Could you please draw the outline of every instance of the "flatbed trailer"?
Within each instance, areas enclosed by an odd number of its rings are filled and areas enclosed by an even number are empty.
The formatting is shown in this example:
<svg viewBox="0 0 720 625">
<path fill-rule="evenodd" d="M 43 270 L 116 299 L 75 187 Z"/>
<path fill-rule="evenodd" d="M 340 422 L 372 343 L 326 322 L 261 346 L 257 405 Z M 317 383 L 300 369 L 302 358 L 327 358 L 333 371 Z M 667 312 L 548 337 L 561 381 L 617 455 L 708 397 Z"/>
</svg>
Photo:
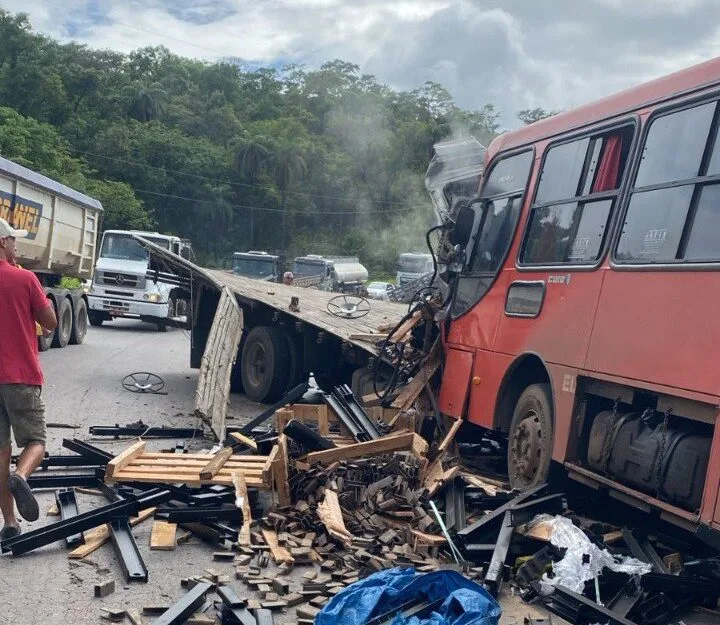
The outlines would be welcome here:
<svg viewBox="0 0 720 625">
<path fill-rule="evenodd" d="M 149 252 L 151 259 L 147 279 L 169 282 L 184 290 L 184 295 L 191 303 L 191 313 L 185 326 L 191 333 L 190 367 L 201 369 L 198 397 L 205 392 L 200 387 L 222 390 L 204 400 L 204 404 L 222 403 L 229 390 L 245 393 L 250 399 L 261 402 L 273 402 L 312 373 L 318 382 L 325 387 L 346 383 L 358 394 L 366 394 L 372 391 L 372 374 L 368 366 L 377 353 L 375 336 L 385 336 L 408 312 L 407 305 L 364 299 L 361 308 L 370 308 L 365 315 L 356 318 L 335 316 L 328 311 L 328 303 L 359 302 L 358 298 L 318 290 L 255 280 L 223 271 L 202 268 L 140 237 L 136 237 Z M 214 423 L 213 430 L 220 437 L 224 418 L 212 419 L 205 408 L 198 411 Z"/>
</svg>

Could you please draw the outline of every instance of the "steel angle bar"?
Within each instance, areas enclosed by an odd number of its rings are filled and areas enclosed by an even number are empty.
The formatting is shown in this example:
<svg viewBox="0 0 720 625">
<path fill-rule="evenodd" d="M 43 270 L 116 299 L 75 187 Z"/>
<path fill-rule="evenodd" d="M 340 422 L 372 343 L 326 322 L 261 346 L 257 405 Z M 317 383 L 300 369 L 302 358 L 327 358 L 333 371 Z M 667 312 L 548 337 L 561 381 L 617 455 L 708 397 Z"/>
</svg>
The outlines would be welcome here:
<svg viewBox="0 0 720 625">
<path fill-rule="evenodd" d="M 58 475 L 38 474 L 31 475 L 27 481 L 32 490 L 47 489 L 53 489 L 78 487 L 92 488 L 98 486 L 98 477 L 93 473 L 90 474 L 84 473 L 82 474 L 62 474 Z"/>
<path fill-rule="evenodd" d="M 623 539 L 629 549 L 636 558 L 651 565 L 656 572 L 669 574 L 670 572 L 667 566 L 655 549 L 646 538 L 638 540 L 634 535 L 631 530 L 623 527 L 622 532 Z"/>
<path fill-rule="evenodd" d="M 282 408 L 288 404 L 299 400 L 307 391 L 309 387 L 308 382 L 303 382 L 292 389 L 277 402 L 262 412 L 239 430 L 242 433 L 247 435 L 251 434 L 252 430 L 272 417 L 278 409 Z"/>
<path fill-rule="evenodd" d="M 242 607 L 232 608 L 223 604 L 221 613 L 222 625 L 257 625 L 257 621 L 247 609 Z"/>
<path fill-rule="evenodd" d="M 148 582 L 148 570 L 141 555 L 131 529 L 129 522 L 128 517 L 112 519 L 110 523 L 111 529 L 111 539 L 115 552 L 128 582 L 135 581 Z"/>
<path fill-rule="evenodd" d="M 634 622 L 591 600 L 562 586 L 557 585 L 551 595 L 542 597 L 544 603 L 551 612 L 573 623 L 577 623 L 580 616 L 587 623 L 602 623 L 606 625 L 636 625 Z"/>
<path fill-rule="evenodd" d="M 457 532 L 459 538 L 466 540 L 476 533 L 480 534 L 481 530 L 492 531 L 496 531 L 501 524 L 504 517 L 505 513 L 517 505 L 526 501 L 546 487 L 546 484 L 539 484 L 517 495 L 516 497 L 482 517 L 477 521 L 464 529 Z"/>
<path fill-rule="evenodd" d="M 367 434 L 372 441 L 381 437 L 380 433 L 370 419 L 365 411 L 359 403 L 351 390 L 347 385 L 341 385 L 334 390 L 339 393 L 350 411 L 355 421 Z"/>
<path fill-rule="evenodd" d="M 503 580 L 503 572 L 509 549 L 514 527 L 512 523 L 511 511 L 506 511 L 503 519 L 501 528 L 497 538 L 496 545 L 484 579 L 484 586 L 494 597 L 498 596 Z"/>
<path fill-rule="evenodd" d="M 566 508 L 566 503 L 563 493 L 558 493 L 545 496 L 523 503 L 514 505 L 510 510 L 511 520 L 513 527 L 527 523 L 533 519 L 537 514 L 542 513 L 553 515 L 562 513 Z"/>
<path fill-rule="evenodd" d="M 227 520 L 238 524 L 242 524 L 242 511 L 234 505 L 223 505 L 219 507 L 209 507 L 195 506 L 184 508 L 158 508 L 155 513 L 155 518 L 161 518 L 170 522 L 177 523 L 186 523 L 222 520 Z"/>
<path fill-rule="evenodd" d="M 55 495 L 56 503 L 62 520 L 66 520 L 78 516 L 79 512 L 76 496 L 74 489 L 69 488 L 56 491 Z M 79 533 L 65 537 L 65 543 L 68 548 L 73 548 L 78 545 L 84 543 L 84 537 L 81 531 Z"/>
<path fill-rule="evenodd" d="M 206 582 L 204 583 L 199 583 L 191 589 L 177 602 L 155 620 L 153 625 L 180 625 L 186 622 L 189 617 L 202 606 L 205 600 L 205 595 L 209 592 L 212 587 L 212 583 Z"/>
<path fill-rule="evenodd" d="M 78 439 L 63 439 L 63 447 L 64 447 L 100 465 L 104 465 L 108 462 L 113 459 L 113 454 Z"/>
<path fill-rule="evenodd" d="M 320 451 L 335 448 L 335 444 L 330 440 L 322 436 L 311 428 L 296 419 L 291 419 L 284 428 L 283 433 L 306 448 L 311 451 Z"/>
<path fill-rule="evenodd" d="M 328 406 L 337 416 L 341 422 L 355 440 L 359 442 L 367 442 L 369 439 L 367 435 L 357 423 L 342 400 L 336 396 L 334 392 L 330 394 L 323 394 L 323 399 Z"/>
<path fill-rule="evenodd" d="M 173 438 L 182 437 L 191 438 L 204 436 L 204 430 L 195 428 L 152 427 L 141 425 L 134 425 L 122 426 L 116 425 L 114 426 L 90 426 L 89 433 L 96 436 L 110 436 L 114 437 L 125 436 L 142 436 L 142 438 Z"/>
<path fill-rule="evenodd" d="M 2 542 L 0 547 L 3 553 L 11 551 L 15 555 L 20 555 L 62 539 L 109 522 L 116 518 L 136 515 L 140 510 L 150 507 L 156 506 L 169 500 L 173 494 L 168 490 L 159 489 L 146 493 L 141 497 L 115 502 L 101 508 L 82 513 L 75 517 L 33 530 Z"/>
</svg>

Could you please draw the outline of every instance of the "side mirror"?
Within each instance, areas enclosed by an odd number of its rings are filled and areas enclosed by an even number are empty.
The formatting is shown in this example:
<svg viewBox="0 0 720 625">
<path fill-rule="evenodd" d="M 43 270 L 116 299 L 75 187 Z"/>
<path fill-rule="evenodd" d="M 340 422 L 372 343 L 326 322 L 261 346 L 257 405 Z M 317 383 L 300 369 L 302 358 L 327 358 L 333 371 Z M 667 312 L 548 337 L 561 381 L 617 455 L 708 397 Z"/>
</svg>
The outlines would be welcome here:
<svg viewBox="0 0 720 625">
<path fill-rule="evenodd" d="M 457 213 L 453 230 L 450 235 L 450 242 L 454 245 L 458 245 L 464 249 L 469 242 L 472 235 L 476 217 L 476 212 L 473 206 L 479 203 L 484 211 L 487 205 L 481 198 L 476 198 L 469 202 L 460 204 Z"/>
</svg>

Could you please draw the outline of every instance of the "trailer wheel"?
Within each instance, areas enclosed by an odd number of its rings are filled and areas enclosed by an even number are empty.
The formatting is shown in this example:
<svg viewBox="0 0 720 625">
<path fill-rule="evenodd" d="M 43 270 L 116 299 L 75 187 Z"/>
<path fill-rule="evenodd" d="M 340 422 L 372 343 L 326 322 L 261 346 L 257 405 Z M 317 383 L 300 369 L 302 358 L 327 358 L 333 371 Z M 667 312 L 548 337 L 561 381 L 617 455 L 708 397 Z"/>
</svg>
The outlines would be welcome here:
<svg viewBox="0 0 720 625">
<path fill-rule="evenodd" d="M 88 324 L 88 317 L 87 306 L 85 300 L 81 298 L 78 301 L 74 316 L 72 330 L 70 338 L 70 343 L 76 345 L 81 344 L 86 336 Z"/>
<path fill-rule="evenodd" d="M 52 346 L 58 348 L 63 348 L 68 344 L 72 332 L 73 324 L 73 315 L 71 303 L 68 298 L 61 298 L 57 307 L 57 317 L 58 325 L 53 337 Z"/>
<path fill-rule="evenodd" d="M 254 401 L 261 402 L 269 402 L 276 401 L 287 390 L 290 374 L 290 364 L 287 352 L 288 344 L 282 330 L 278 328 L 265 326 L 258 326 L 251 330 L 245 340 L 242 352 L 241 371 L 242 383 L 247 397 Z"/>
<path fill-rule="evenodd" d="M 515 407 L 511 423 L 508 444 L 508 474 L 512 488 L 525 489 L 544 482 L 547 476 L 552 456 L 553 442 L 553 416 L 550 386 L 546 384 L 534 384 L 527 387 L 520 396 Z"/>
<path fill-rule="evenodd" d="M 95 311 L 91 310 L 87 312 L 90 325 L 94 327 L 101 327 L 105 319 L 102 313 Z"/>
</svg>

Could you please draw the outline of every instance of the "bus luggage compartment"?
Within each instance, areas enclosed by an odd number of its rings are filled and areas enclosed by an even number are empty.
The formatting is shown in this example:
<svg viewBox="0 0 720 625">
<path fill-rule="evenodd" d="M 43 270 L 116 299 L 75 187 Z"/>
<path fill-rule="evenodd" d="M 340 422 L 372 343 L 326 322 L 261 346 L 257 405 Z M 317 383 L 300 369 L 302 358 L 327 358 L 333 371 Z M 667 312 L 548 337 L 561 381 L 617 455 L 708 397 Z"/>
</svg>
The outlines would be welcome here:
<svg viewBox="0 0 720 625">
<path fill-rule="evenodd" d="M 591 429 L 588 450 L 588 464 L 594 470 L 667 502 L 693 512 L 700 508 L 712 439 L 712 428 L 677 417 L 669 417 L 666 421 L 663 415 L 647 411 L 643 414 L 603 411 L 596 416 Z"/>
</svg>

